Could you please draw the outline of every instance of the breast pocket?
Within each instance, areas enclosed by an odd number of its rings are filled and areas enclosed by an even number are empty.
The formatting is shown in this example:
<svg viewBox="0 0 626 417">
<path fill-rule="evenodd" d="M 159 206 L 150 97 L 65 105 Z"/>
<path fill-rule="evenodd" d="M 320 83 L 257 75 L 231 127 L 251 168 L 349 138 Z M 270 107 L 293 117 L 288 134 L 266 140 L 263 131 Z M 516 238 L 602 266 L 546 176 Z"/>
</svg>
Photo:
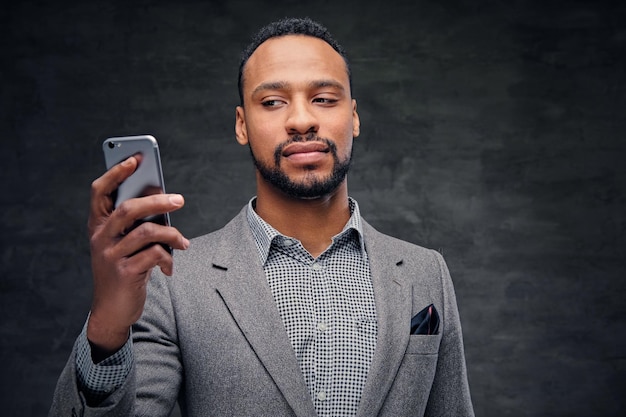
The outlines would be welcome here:
<svg viewBox="0 0 626 417">
<path fill-rule="evenodd" d="M 435 335 L 410 335 L 408 345 L 387 400 L 386 404 L 394 404 L 397 411 L 397 405 L 401 404 L 401 410 L 412 410 L 415 414 L 410 415 L 423 415 L 429 397 L 437 366 L 438 358 L 438 351 L 441 340 L 441 334 Z M 398 415 L 390 412 L 384 415 Z"/>
<path fill-rule="evenodd" d="M 441 340 L 441 334 L 437 334 L 435 335 L 410 335 L 408 344 L 406 354 L 413 355 L 437 355 L 439 347 Z"/>
</svg>

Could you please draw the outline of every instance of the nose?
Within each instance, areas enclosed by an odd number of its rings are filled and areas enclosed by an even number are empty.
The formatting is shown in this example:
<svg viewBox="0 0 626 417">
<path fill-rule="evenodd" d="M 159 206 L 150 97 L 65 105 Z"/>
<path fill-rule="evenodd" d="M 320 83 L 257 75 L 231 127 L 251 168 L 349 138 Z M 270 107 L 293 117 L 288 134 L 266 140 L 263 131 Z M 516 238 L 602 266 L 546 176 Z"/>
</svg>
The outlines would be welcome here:
<svg viewBox="0 0 626 417">
<path fill-rule="evenodd" d="M 319 128 L 319 122 L 310 104 L 307 100 L 295 100 L 290 104 L 289 114 L 286 123 L 286 129 L 289 134 L 304 134 L 317 132 Z"/>
</svg>

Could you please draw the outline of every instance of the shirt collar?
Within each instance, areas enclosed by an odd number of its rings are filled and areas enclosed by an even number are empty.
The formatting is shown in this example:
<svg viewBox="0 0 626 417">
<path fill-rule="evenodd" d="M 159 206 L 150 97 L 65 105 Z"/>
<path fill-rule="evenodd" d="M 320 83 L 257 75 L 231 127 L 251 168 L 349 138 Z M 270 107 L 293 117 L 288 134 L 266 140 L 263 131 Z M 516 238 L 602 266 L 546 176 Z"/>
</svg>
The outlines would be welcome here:
<svg viewBox="0 0 626 417">
<path fill-rule="evenodd" d="M 257 214 L 254 208 L 256 203 L 256 196 L 249 201 L 247 208 L 247 219 L 249 224 L 256 244 L 258 249 L 261 262 L 264 265 L 268 257 L 271 247 L 271 245 L 275 238 L 284 239 L 294 239 L 281 234 Z M 362 223 L 358 203 L 352 197 L 348 198 L 351 216 L 342 230 L 342 232 L 333 237 L 333 241 L 352 230 L 356 231 L 356 235 L 359 243 L 362 256 L 366 256 L 365 246 L 363 236 Z"/>
</svg>

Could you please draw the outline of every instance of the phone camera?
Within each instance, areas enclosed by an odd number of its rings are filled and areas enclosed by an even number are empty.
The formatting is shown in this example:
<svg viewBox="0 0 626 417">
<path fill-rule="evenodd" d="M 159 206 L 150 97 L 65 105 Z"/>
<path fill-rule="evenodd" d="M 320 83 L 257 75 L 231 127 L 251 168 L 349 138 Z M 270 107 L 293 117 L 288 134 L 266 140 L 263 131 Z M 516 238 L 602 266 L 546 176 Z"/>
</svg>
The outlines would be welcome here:
<svg viewBox="0 0 626 417">
<path fill-rule="evenodd" d="M 108 145 L 109 148 L 112 149 L 116 146 L 115 145 L 113 142 L 109 142 Z"/>
</svg>

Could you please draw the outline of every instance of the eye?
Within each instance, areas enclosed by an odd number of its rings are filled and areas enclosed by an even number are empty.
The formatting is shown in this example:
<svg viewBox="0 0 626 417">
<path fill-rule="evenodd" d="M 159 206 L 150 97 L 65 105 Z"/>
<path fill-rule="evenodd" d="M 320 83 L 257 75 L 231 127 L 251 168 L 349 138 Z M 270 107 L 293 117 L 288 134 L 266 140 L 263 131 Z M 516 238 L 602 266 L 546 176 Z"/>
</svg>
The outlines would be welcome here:
<svg viewBox="0 0 626 417">
<path fill-rule="evenodd" d="M 326 105 L 330 105 L 334 104 L 338 102 L 338 100 L 334 98 L 324 97 L 317 97 L 312 100 L 314 101 L 312 102 Z"/>
<path fill-rule="evenodd" d="M 270 108 L 274 108 L 285 104 L 286 103 L 284 100 L 274 99 L 268 99 L 261 101 L 261 105 L 264 107 Z"/>
</svg>

